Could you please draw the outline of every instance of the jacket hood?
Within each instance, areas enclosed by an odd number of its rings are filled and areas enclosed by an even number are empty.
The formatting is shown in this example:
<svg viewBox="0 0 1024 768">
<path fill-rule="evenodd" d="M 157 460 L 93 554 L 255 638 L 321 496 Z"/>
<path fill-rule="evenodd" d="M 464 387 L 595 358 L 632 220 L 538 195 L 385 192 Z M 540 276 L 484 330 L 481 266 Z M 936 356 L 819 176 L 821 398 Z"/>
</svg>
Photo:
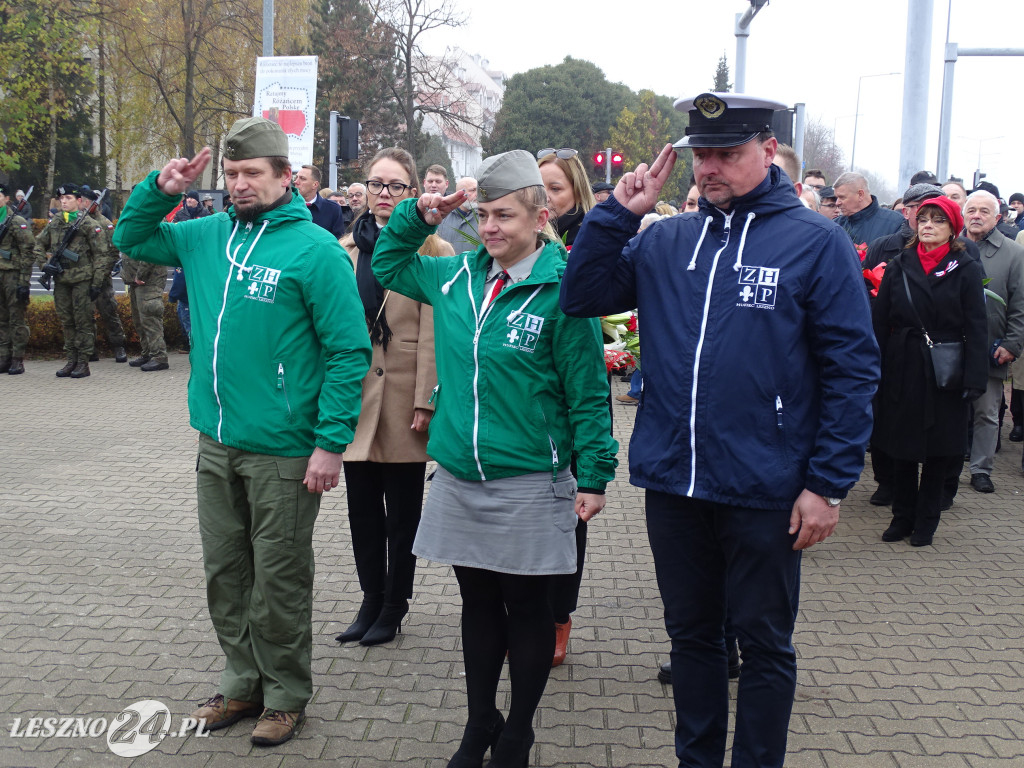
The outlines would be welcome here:
<svg viewBox="0 0 1024 768">
<path fill-rule="evenodd" d="M 783 173 L 779 167 L 773 164 L 769 167 L 768 172 L 762 182 L 749 192 L 733 199 L 729 211 L 724 211 L 701 197 L 698 202 L 699 210 L 706 215 L 716 213 L 724 217 L 730 212 L 739 211 L 744 213 L 752 211 L 759 217 L 784 210 L 803 207 L 797 196 L 791 181 Z"/>
</svg>

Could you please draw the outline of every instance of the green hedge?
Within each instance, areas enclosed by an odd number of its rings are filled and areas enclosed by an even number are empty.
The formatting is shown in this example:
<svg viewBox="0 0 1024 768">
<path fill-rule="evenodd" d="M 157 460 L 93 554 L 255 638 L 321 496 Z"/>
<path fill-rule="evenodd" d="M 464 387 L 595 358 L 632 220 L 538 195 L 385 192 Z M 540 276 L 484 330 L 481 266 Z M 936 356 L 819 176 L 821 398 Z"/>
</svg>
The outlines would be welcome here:
<svg viewBox="0 0 1024 768">
<path fill-rule="evenodd" d="M 27 350 L 27 354 L 42 357 L 63 355 L 63 330 L 54 308 L 52 297 L 32 297 L 26 311 L 26 321 L 30 328 L 30 337 Z M 176 314 L 176 304 L 167 302 L 165 293 L 164 334 L 168 348 L 188 348 Z M 129 351 L 136 351 L 139 347 L 139 337 L 132 321 L 130 303 L 127 294 L 116 295 L 118 311 L 125 333 Z M 96 350 L 102 356 L 113 355 L 107 340 L 105 327 L 97 313 L 96 318 L 97 327 Z"/>
</svg>

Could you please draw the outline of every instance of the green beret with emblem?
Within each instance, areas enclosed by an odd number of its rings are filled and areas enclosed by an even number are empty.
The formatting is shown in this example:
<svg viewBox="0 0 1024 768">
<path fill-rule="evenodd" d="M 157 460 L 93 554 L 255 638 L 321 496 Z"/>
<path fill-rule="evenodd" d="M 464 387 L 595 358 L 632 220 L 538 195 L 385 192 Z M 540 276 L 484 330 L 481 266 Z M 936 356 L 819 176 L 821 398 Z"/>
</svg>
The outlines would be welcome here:
<svg viewBox="0 0 1024 768">
<path fill-rule="evenodd" d="M 485 202 L 493 201 L 520 189 L 533 186 L 543 186 L 544 182 L 535 158 L 531 153 L 524 150 L 514 150 L 493 156 L 483 160 L 477 171 L 478 199 Z"/>
<path fill-rule="evenodd" d="M 262 117 L 251 117 L 238 120 L 231 127 L 225 139 L 224 158 L 231 160 L 240 160 L 267 157 L 288 157 L 288 138 L 278 123 Z"/>
</svg>

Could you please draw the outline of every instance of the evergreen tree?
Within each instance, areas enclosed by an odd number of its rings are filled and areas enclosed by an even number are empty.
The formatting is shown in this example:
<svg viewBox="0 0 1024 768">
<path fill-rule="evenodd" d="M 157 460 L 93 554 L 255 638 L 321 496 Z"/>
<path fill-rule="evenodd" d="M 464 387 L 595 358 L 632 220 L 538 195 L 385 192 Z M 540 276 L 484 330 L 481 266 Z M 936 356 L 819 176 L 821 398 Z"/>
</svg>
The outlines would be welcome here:
<svg viewBox="0 0 1024 768">
<path fill-rule="evenodd" d="M 729 82 L 729 68 L 726 55 L 724 52 L 718 62 L 711 91 L 721 93 L 730 92 L 733 84 Z"/>
</svg>

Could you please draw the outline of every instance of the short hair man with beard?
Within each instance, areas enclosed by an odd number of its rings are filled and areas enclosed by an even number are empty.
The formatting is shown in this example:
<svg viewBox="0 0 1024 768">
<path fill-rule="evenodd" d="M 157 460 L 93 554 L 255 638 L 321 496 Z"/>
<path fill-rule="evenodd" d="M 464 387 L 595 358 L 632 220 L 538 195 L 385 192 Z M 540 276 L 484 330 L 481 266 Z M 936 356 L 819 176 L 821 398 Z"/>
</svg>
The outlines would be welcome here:
<svg viewBox="0 0 1024 768">
<path fill-rule="evenodd" d="M 114 234 L 115 244 L 129 256 L 183 269 L 187 278 L 192 322 L 192 369 L 188 392 L 191 423 L 200 433 L 197 472 L 198 513 L 211 618 L 226 659 L 218 693 L 192 714 L 213 731 L 245 717 L 260 717 L 250 740 L 260 746 L 274 746 L 291 738 L 304 718 L 304 709 L 312 694 L 311 664 L 313 555 L 312 534 L 322 494 L 338 486 L 343 453 L 352 439 L 360 407 L 361 381 L 369 366 L 370 345 L 350 259 L 332 234 L 314 225 L 303 198 L 292 190 L 287 138 L 276 122 L 254 117 L 237 121 L 227 133 L 222 163 L 232 210 L 172 226 L 161 221 L 207 166 L 211 153 L 206 147 L 193 160 L 174 159 L 140 183 L 129 198 Z"/>
</svg>

